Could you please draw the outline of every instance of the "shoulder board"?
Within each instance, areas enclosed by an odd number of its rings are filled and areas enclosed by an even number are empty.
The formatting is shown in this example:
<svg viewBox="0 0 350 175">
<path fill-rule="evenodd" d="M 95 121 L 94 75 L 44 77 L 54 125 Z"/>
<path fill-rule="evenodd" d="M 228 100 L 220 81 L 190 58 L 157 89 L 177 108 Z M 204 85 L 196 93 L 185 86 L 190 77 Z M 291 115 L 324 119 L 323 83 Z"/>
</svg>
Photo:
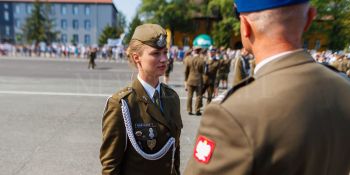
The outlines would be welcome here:
<svg viewBox="0 0 350 175">
<path fill-rule="evenodd" d="M 161 83 L 161 87 L 163 87 L 174 92 L 177 92 L 173 89 L 168 85 L 164 83 Z"/>
<path fill-rule="evenodd" d="M 230 96 L 236 91 L 241 88 L 249 84 L 255 80 L 254 77 L 249 76 L 249 77 L 246 78 L 241 81 L 236 85 L 233 87 L 228 91 L 227 91 L 226 95 L 221 102 L 222 103 Z"/>
<path fill-rule="evenodd" d="M 117 99 L 117 101 L 118 101 L 124 98 L 130 94 L 131 94 L 132 90 L 133 91 L 131 87 L 127 87 L 123 89 L 114 94 L 113 94 L 112 98 Z"/>
</svg>

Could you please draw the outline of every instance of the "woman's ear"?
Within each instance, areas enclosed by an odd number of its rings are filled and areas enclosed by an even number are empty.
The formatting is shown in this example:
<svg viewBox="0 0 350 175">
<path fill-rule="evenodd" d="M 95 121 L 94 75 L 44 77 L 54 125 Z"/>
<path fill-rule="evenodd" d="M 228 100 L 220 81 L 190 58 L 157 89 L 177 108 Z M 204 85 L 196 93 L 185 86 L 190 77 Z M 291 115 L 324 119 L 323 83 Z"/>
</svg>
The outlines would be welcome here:
<svg viewBox="0 0 350 175">
<path fill-rule="evenodd" d="M 132 53 L 132 57 L 135 63 L 138 64 L 140 62 L 140 58 L 138 54 L 136 53 Z"/>
</svg>

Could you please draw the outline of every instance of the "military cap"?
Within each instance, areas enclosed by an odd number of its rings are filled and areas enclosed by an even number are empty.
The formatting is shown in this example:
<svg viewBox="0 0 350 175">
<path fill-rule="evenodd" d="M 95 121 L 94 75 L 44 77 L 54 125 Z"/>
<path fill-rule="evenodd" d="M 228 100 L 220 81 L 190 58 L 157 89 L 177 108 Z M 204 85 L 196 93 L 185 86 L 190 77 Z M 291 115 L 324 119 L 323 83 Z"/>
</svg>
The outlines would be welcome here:
<svg viewBox="0 0 350 175">
<path fill-rule="evenodd" d="M 166 47 L 166 42 L 167 34 L 165 30 L 159 25 L 155 24 L 145 24 L 141 25 L 136 28 L 131 40 L 137 40 L 143 43 L 152 47 L 160 49 Z"/>
<path fill-rule="evenodd" d="M 310 0 L 235 0 L 235 5 L 236 3 L 237 10 L 239 13 L 248 12 L 252 12 L 259 11 L 276 8 L 280 7 L 285 6 L 302 3 L 308 2 Z"/>
</svg>

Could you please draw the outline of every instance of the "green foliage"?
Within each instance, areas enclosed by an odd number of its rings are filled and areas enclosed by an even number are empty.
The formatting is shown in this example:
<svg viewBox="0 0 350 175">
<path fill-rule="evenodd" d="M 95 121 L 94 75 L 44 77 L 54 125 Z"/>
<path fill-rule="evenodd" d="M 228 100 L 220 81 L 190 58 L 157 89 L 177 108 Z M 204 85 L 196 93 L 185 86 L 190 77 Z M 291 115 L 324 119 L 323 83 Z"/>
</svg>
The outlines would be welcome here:
<svg viewBox="0 0 350 175">
<path fill-rule="evenodd" d="M 346 46 L 350 44 L 350 17 L 349 19 L 350 13 L 350 0 L 311 0 L 312 4 L 317 8 L 318 14 L 316 20 L 312 25 L 309 31 L 305 36 L 307 39 L 313 35 L 320 35 L 327 36 L 328 40 L 326 47 L 333 50 L 343 50 Z"/>
<path fill-rule="evenodd" d="M 231 42 L 230 42 L 233 35 L 239 35 L 239 31 L 240 23 L 234 17 L 233 8 L 233 1 L 231 0 L 210 0 L 208 6 L 208 11 L 210 15 L 217 16 L 220 20 L 216 23 L 214 25 L 211 34 L 214 40 L 215 45 L 218 47 L 222 46 L 227 47 L 228 47 Z"/>
<path fill-rule="evenodd" d="M 162 26 L 170 29 L 173 34 L 175 30 L 182 32 L 192 32 L 194 28 L 193 24 L 192 19 L 195 9 L 194 5 L 187 0 L 168 0 L 168 2 L 164 0 L 142 0 L 142 4 L 139 11 L 141 16 L 145 18 L 147 22 L 160 24 Z"/>
<path fill-rule="evenodd" d="M 115 27 L 114 27 L 107 25 L 102 32 L 102 33 L 99 38 L 99 45 L 101 46 L 105 44 L 107 44 L 107 41 L 110 37 L 112 40 L 112 38 L 116 39 L 114 38 L 119 38 L 121 34 L 121 31 L 117 31 L 119 30 Z"/>
<path fill-rule="evenodd" d="M 51 9 L 48 3 L 43 6 L 43 4 L 38 0 L 36 0 L 33 4 L 33 10 L 30 16 L 26 19 L 26 23 L 22 26 L 23 36 L 26 40 L 26 41 L 30 43 L 35 42 L 37 43 L 43 41 L 49 43 L 55 41 L 58 34 L 58 32 L 54 31 L 53 30 L 54 26 L 52 18 L 51 20 L 49 15 Z"/>
<path fill-rule="evenodd" d="M 129 26 L 128 31 L 128 32 L 125 36 L 124 40 L 123 41 L 124 44 L 128 44 L 129 43 L 134 32 L 137 26 L 141 25 L 142 23 L 142 21 L 140 19 L 138 13 L 133 19 Z"/>
</svg>

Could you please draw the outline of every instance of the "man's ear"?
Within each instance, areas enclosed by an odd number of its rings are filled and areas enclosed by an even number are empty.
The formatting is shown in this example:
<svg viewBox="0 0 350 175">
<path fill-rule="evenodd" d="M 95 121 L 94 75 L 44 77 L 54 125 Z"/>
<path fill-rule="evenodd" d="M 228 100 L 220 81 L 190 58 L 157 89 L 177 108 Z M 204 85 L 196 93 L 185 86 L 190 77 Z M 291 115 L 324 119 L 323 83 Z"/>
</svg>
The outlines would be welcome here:
<svg viewBox="0 0 350 175">
<path fill-rule="evenodd" d="M 305 32 L 309 29 L 311 25 L 313 20 L 316 18 L 317 12 L 316 8 L 312 7 L 310 7 L 308 11 L 307 17 L 307 21 L 305 26 L 304 28 L 304 32 Z"/>
<path fill-rule="evenodd" d="M 240 27 L 244 30 L 241 31 L 243 36 L 243 37 L 248 38 L 251 36 L 252 29 L 251 25 L 248 20 L 247 17 L 246 17 L 242 15 L 240 15 L 241 24 L 242 26 Z"/>
</svg>

